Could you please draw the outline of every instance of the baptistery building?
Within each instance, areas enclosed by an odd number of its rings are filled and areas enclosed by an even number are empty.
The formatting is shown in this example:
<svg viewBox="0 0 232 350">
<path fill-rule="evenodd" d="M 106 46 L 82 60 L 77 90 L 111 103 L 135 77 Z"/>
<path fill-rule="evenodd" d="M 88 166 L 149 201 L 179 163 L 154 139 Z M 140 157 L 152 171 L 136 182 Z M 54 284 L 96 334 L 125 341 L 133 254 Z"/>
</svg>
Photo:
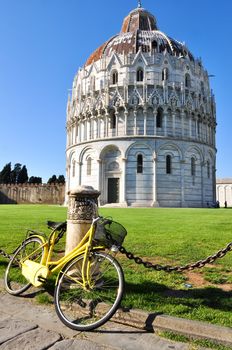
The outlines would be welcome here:
<svg viewBox="0 0 232 350">
<path fill-rule="evenodd" d="M 155 16 L 143 8 L 139 3 L 138 8 L 130 12 L 123 21 L 120 33 L 112 37 L 95 50 L 87 60 L 84 66 L 78 70 L 73 82 L 72 92 L 67 105 L 67 191 L 80 185 L 89 185 L 100 191 L 100 205 L 136 206 L 189 207 L 205 207 L 211 205 L 216 199 L 215 166 L 216 153 L 215 142 L 216 122 L 215 101 L 209 83 L 209 76 L 200 59 L 195 58 L 185 44 L 173 39 L 159 29 Z"/>
</svg>

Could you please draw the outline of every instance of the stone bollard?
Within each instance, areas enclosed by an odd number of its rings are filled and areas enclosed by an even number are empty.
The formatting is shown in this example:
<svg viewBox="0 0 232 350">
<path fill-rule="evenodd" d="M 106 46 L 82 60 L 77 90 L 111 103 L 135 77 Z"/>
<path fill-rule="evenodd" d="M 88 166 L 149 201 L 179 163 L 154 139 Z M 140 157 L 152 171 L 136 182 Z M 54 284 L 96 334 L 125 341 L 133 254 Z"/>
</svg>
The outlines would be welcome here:
<svg viewBox="0 0 232 350">
<path fill-rule="evenodd" d="M 90 186 L 80 186 L 75 189 L 68 192 L 69 197 L 68 202 L 67 227 L 66 244 L 66 248 L 65 253 L 67 254 L 77 246 L 84 236 L 90 227 L 93 218 L 95 214 L 95 208 L 88 202 L 89 200 L 94 201 L 97 205 L 97 200 L 100 194 L 101 193 Z"/>
</svg>

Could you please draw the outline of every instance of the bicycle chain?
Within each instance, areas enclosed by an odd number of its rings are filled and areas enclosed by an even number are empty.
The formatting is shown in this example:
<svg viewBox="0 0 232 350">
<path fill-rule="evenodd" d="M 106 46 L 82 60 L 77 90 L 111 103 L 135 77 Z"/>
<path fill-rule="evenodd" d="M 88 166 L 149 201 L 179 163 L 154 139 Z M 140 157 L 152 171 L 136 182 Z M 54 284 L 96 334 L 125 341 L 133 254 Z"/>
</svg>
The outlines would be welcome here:
<svg viewBox="0 0 232 350">
<path fill-rule="evenodd" d="M 189 264 L 182 266 L 172 266 L 168 265 L 152 264 L 151 262 L 145 261 L 141 258 L 134 255 L 133 253 L 129 252 L 122 246 L 119 247 L 119 251 L 123 254 L 127 256 L 128 259 L 133 260 L 138 264 L 142 264 L 145 268 L 150 268 L 157 271 L 162 271 L 170 273 L 171 272 L 182 272 L 187 270 L 189 271 L 197 268 L 201 268 L 205 266 L 207 264 L 211 264 L 216 260 L 223 257 L 229 252 L 232 250 L 232 242 L 230 242 L 226 247 L 220 250 L 216 253 L 212 255 L 207 257 L 206 259 L 200 260 L 194 263 Z"/>
</svg>

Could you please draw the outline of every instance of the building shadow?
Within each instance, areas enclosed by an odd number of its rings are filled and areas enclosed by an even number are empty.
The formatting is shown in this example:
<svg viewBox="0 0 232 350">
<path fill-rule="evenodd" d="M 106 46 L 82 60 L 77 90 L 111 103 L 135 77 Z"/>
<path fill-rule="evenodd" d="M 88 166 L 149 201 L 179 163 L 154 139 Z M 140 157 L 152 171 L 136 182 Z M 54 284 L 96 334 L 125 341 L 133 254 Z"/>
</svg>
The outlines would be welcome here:
<svg viewBox="0 0 232 350">
<path fill-rule="evenodd" d="M 135 300 L 143 295 L 145 299 L 143 303 L 149 305 L 149 301 L 155 302 L 154 301 L 156 297 L 158 303 L 168 303 L 169 305 L 174 307 L 179 306 L 183 306 L 183 313 L 184 315 L 187 311 L 191 313 L 191 309 L 195 309 L 200 306 L 205 306 L 210 308 L 216 310 L 227 312 L 232 312 L 232 291 L 225 291 L 218 287 L 211 286 L 203 288 L 179 289 L 170 288 L 165 285 L 147 281 L 142 283 L 137 284 L 131 283 L 126 283 L 125 295 L 129 296 L 126 299 L 130 300 L 134 296 Z M 152 311 L 159 314 L 160 314 L 160 310 L 157 309 Z M 131 308 L 132 305 L 128 305 L 127 306 L 125 302 L 125 307 Z M 181 318 L 181 311 L 178 311 L 179 314 Z M 132 306 L 136 308 L 136 305 Z"/>
<path fill-rule="evenodd" d="M 18 203 L 14 200 L 5 195 L 1 190 L 0 193 L 0 204 L 16 204 Z"/>
</svg>

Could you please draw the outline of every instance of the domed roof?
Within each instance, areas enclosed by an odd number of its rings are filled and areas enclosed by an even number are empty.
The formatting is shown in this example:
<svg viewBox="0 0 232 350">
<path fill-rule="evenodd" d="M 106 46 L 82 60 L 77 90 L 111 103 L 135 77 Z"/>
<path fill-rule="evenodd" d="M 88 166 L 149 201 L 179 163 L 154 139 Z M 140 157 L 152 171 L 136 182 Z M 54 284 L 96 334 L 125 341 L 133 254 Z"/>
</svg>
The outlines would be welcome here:
<svg viewBox="0 0 232 350">
<path fill-rule="evenodd" d="M 188 56 L 190 60 L 194 60 L 193 56 L 185 46 L 185 45 L 169 37 L 162 32 L 158 30 L 156 19 L 150 12 L 141 7 L 141 3 L 139 1 L 139 6 L 128 14 L 123 21 L 121 32 L 111 38 L 97 49 L 88 59 L 85 65 L 87 66 L 94 62 L 96 62 L 104 56 L 109 56 L 114 52 L 121 54 L 137 53 L 140 49 L 143 52 L 150 52 L 154 49 L 154 52 L 161 52 L 166 51 L 175 56 Z"/>
<path fill-rule="evenodd" d="M 156 21 L 155 17 L 150 13 L 144 9 L 140 7 L 138 7 L 138 8 L 130 12 L 128 16 L 124 19 L 121 31 L 121 33 L 133 32 L 139 29 L 140 30 L 150 31 L 153 30 L 157 30 Z"/>
</svg>

